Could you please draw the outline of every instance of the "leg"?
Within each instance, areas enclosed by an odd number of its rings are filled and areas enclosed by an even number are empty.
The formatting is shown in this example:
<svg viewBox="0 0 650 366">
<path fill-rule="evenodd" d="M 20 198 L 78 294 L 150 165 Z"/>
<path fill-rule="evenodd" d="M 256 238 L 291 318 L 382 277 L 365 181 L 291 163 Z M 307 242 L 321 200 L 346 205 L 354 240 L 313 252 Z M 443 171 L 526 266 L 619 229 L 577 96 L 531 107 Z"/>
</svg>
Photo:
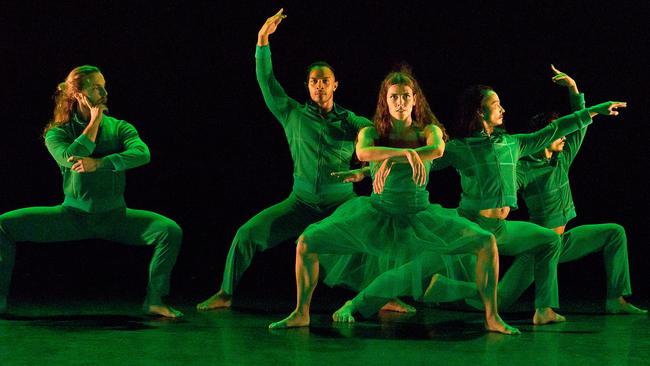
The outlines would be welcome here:
<svg viewBox="0 0 650 366">
<path fill-rule="evenodd" d="M 557 266 L 559 258 L 561 243 L 561 238 L 553 231 L 531 223 L 518 221 L 506 221 L 500 231 L 496 234 L 500 253 L 507 255 L 532 255 L 534 259 L 535 297 L 535 306 L 536 310 L 532 323 L 539 325 L 548 323 L 565 321 L 564 317 L 554 312 L 551 307 L 559 307 L 557 275 Z"/>
<path fill-rule="evenodd" d="M 15 243 L 21 241 L 44 242 L 50 242 L 85 239 L 92 236 L 82 215 L 76 215 L 72 211 L 61 206 L 51 207 L 31 207 L 8 212 L 0 216 L 0 313 L 6 311 L 6 302 L 14 265 L 15 253 Z"/>
<path fill-rule="evenodd" d="M 500 317 L 498 313 L 497 298 L 497 288 L 499 273 L 499 254 L 495 237 L 492 235 L 484 235 L 481 240 L 470 247 L 463 250 L 475 252 L 477 258 L 476 263 L 476 286 L 484 306 L 485 310 L 485 327 L 488 331 L 509 334 L 520 334 L 519 330 L 506 324 Z"/>
<path fill-rule="evenodd" d="M 296 247 L 296 255 L 295 270 L 296 276 L 297 298 L 296 309 L 286 318 L 278 322 L 270 324 L 269 328 L 274 329 L 309 326 L 310 322 L 310 316 L 309 312 L 312 296 L 318 281 L 319 266 L 317 254 L 309 251 L 309 246 L 305 241 L 304 236 L 301 236 Z"/>
<path fill-rule="evenodd" d="M 535 265 L 534 256 L 532 254 L 521 254 L 515 257 L 514 261 L 505 273 L 500 282 L 498 290 L 499 298 L 499 302 L 501 309 L 508 309 L 516 300 L 520 298 L 523 293 L 529 286 L 533 284 L 535 277 Z"/>
<path fill-rule="evenodd" d="M 563 247 L 559 263 L 576 260 L 588 254 L 603 250 L 607 280 L 607 295 L 606 310 L 610 313 L 621 313 L 644 314 L 648 311 L 640 309 L 625 301 L 624 296 L 631 295 L 631 290 L 627 249 L 627 240 L 624 228 L 616 224 L 596 224 L 592 225 L 585 225 L 574 228 L 566 232 L 563 237 Z"/>
<path fill-rule="evenodd" d="M 170 276 L 180 249 L 182 241 L 182 230 L 174 221 L 166 217 L 149 211 L 127 209 L 106 217 L 99 225 L 103 227 L 102 234 L 103 238 L 110 240 L 132 245 L 154 245 L 154 252 L 149 267 L 149 278 L 147 290 L 147 296 L 143 308 L 146 313 L 173 318 L 179 317 L 184 314 L 163 303 L 163 299 L 169 292 Z M 107 226 L 111 229 L 106 230 Z"/>
<path fill-rule="evenodd" d="M 264 251 L 290 239 L 299 236 L 309 224 L 321 219 L 325 214 L 319 215 L 312 209 L 298 201 L 295 196 L 291 195 L 285 200 L 260 212 L 238 229 L 227 256 L 224 271 L 222 284 L 220 290 L 209 298 L 197 305 L 197 310 L 206 310 L 223 307 L 230 307 L 233 291 L 244 273 L 249 266 L 256 252 Z"/>
</svg>

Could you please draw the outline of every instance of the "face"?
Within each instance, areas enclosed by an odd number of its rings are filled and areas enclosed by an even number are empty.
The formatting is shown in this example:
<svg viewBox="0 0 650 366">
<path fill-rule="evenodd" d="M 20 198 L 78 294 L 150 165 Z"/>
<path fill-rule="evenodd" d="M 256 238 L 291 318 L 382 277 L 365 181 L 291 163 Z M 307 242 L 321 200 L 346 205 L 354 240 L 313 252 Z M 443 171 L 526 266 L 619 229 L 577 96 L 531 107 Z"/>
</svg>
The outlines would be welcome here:
<svg viewBox="0 0 650 366">
<path fill-rule="evenodd" d="M 565 145 L 566 137 L 562 137 L 552 142 L 547 148 L 549 151 L 554 152 L 559 152 L 563 151 L 564 145 Z"/>
<path fill-rule="evenodd" d="M 108 94 L 105 88 L 105 80 L 102 74 L 98 72 L 91 74 L 84 79 L 82 85 L 81 94 L 85 95 L 92 106 L 95 106 L 101 104 L 107 105 L 107 96 Z"/>
<path fill-rule="evenodd" d="M 499 126 L 503 124 L 503 120 L 505 109 L 501 106 L 499 98 L 496 92 L 489 90 L 485 95 L 481 103 L 481 110 L 480 115 L 483 121 L 490 127 L 494 127 Z"/>
<path fill-rule="evenodd" d="M 388 90 L 386 97 L 390 115 L 394 120 L 411 121 L 411 114 L 416 102 L 416 98 L 411 87 L 404 85 L 391 85 Z"/>
<path fill-rule="evenodd" d="M 319 105 L 327 104 L 333 100 L 333 95 L 339 83 L 335 79 L 334 73 L 327 67 L 323 66 L 319 66 L 314 68 L 310 71 L 307 83 L 311 99 Z"/>
</svg>

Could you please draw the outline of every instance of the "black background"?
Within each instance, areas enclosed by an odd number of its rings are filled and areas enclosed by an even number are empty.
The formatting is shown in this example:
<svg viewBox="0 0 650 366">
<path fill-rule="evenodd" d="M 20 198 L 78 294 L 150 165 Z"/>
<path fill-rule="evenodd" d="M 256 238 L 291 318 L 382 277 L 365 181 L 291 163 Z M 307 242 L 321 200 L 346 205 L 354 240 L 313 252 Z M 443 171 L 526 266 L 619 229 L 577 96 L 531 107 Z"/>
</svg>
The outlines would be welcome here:
<svg viewBox="0 0 650 366">
<path fill-rule="evenodd" d="M 578 216 L 570 226 L 588 223 L 617 222 L 627 228 L 633 287 L 638 296 L 647 297 L 649 223 L 646 173 L 648 153 L 648 9 L 644 2 L 617 3 L 540 1 L 505 7 L 493 2 L 438 2 L 382 1 L 277 2 L 123 3 L 89 1 L 73 4 L 58 2 L 0 5 L 2 57 L 2 120 L 0 212 L 34 205 L 56 205 L 62 201 L 60 174 L 39 136 L 53 109 L 52 92 L 73 67 L 87 63 L 99 66 L 107 80 L 110 115 L 133 122 L 152 152 L 152 163 L 129 172 L 126 197 L 129 207 L 153 210 L 175 219 L 184 229 L 184 246 L 174 272 L 172 292 L 177 299 L 200 300 L 219 287 L 225 256 L 236 229 L 254 214 L 287 196 L 291 188 L 292 164 L 283 131 L 265 106 L 254 76 L 254 54 L 257 32 L 266 18 L 284 6 L 287 16 L 271 39 L 275 73 L 289 95 L 300 101 L 309 98 L 303 86 L 305 66 L 316 60 L 328 60 L 335 68 L 340 85 L 334 100 L 361 115 L 373 115 L 379 83 L 391 68 L 402 61 L 411 64 L 435 113 L 444 124 L 453 123 L 457 95 L 468 84 L 483 83 L 495 87 L 507 112 L 506 123 L 511 132 L 526 132 L 525 120 L 534 113 L 551 109 L 568 112 L 567 91 L 551 83 L 550 63 L 573 76 L 589 105 L 608 100 L 626 100 L 630 106 L 616 118 L 597 116 L 570 174 Z M 90 240 L 75 243 L 19 245 L 13 291 L 15 296 L 75 296 L 140 297 L 144 292 L 150 250 Z M 255 292 L 261 301 L 276 293 L 293 298 L 293 249 L 290 243 L 258 256 L 240 286 L 242 293 Z M 604 296 L 604 272 L 600 255 L 560 267 L 561 295 Z M 459 198 L 458 177 L 450 170 L 431 176 L 431 200 L 455 208 Z M 523 219 L 527 216 L 524 206 L 510 217 Z M 360 194 L 370 193 L 366 182 L 356 187 Z"/>
</svg>

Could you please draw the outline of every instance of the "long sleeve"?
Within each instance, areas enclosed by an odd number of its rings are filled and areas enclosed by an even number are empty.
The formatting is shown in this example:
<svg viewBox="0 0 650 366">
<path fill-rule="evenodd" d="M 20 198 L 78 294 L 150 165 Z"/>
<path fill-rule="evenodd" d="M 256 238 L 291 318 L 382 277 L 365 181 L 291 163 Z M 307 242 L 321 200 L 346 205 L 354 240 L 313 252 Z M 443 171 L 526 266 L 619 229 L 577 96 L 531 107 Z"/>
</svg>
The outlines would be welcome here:
<svg viewBox="0 0 650 366">
<path fill-rule="evenodd" d="M 554 121 L 544 128 L 532 133 L 510 135 L 517 140 L 520 148 L 520 156 L 527 156 L 539 152 L 555 140 L 563 136 L 566 136 L 575 131 L 589 125 L 592 121 L 588 110 L 584 109 L 559 118 Z"/>
<path fill-rule="evenodd" d="M 255 55 L 256 63 L 256 76 L 265 102 L 268 108 L 283 126 L 286 125 L 289 113 L 299 105 L 296 101 L 288 96 L 280 84 L 276 79 L 273 73 L 270 46 L 257 46 Z"/>
<path fill-rule="evenodd" d="M 83 134 L 78 136 L 77 138 L 73 138 L 64 128 L 53 128 L 46 133 L 45 142 L 47 149 L 51 155 L 59 165 L 69 168 L 72 166 L 73 162 L 66 161 L 72 156 L 86 157 L 91 155 L 95 150 L 96 144 Z"/>
<path fill-rule="evenodd" d="M 122 152 L 114 153 L 108 155 L 103 158 L 109 161 L 112 165 L 113 170 L 120 171 L 130 169 L 147 164 L 150 160 L 150 153 L 147 145 L 141 140 L 137 131 L 132 125 L 127 122 L 122 121 L 119 125 L 117 131 L 117 138 L 124 149 Z"/>
<path fill-rule="evenodd" d="M 569 164 L 571 164 L 575 158 L 585 138 L 588 126 L 586 126 L 566 136 L 566 140 L 564 149 L 563 153 Z M 572 95 L 570 99 L 570 103 L 572 111 L 580 110 L 585 108 L 585 102 L 584 93 L 580 93 L 577 95 Z"/>
</svg>

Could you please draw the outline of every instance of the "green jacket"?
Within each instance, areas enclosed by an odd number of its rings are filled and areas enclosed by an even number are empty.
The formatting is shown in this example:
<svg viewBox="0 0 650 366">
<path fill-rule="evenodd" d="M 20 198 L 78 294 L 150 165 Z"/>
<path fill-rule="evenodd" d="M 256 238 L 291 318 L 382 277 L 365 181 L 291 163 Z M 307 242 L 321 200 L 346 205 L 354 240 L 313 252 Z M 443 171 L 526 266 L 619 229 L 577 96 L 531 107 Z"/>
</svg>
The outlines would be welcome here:
<svg viewBox="0 0 650 366">
<path fill-rule="evenodd" d="M 566 141 L 563 151 L 553 155 L 550 159 L 546 159 L 543 152 L 524 157 L 518 162 L 517 173 L 517 180 L 522 197 L 526 204 L 531 222 L 549 228 L 553 228 L 566 225 L 572 218 L 576 217 L 576 213 L 569 182 L 569 169 L 579 150 L 586 134 L 588 127 L 584 127 L 566 136 Z M 571 107 L 573 111 L 585 108 L 584 93 L 571 97 Z"/>
<path fill-rule="evenodd" d="M 324 204 L 346 200 L 353 194 L 352 183 L 342 183 L 330 176 L 330 172 L 349 170 L 357 132 L 363 127 L 373 125 L 368 119 L 358 116 L 336 104 L 326 116 L 321 116 L 317 106 L 313 101 L 301 104 L 289 97 L 274 76 L 269 46 L 256 47 L 256 76 L 266 104 L 272 113 L 283 127 L 294 164 L 293 179 L 293 192 L 301 199 L 309 203 Z"/>
<path fill-rule="evenodd" d="M 584 109 L 572 114 L 559 118 L 544 128 L 533 133 L 509 135 L 503 129 L 497 129 L 489 136 L 483 131 L 477 132 L 474 136 L 452 140 L 447 143 L 444 154 L 441 158 L 434 160 L 432 169 L 438 170 L 448 166 L 454 167 L 460 175 L 462 191 L 459 207 L 464 210 L 473 211 L 508 206 L 517 209 L 517 163 L 520 158 L 540 151 L 558 138 L 585 127 L 592 122 L 588 111 Z"/>
<path fill-rule="evenodd" d="M 135 128 L 125 121 L 104 115 L 100 125 L 95 144 L 82 134 L 85 127 L 85 122 L 80 121 L 75 115 L 68 124 L 51 129 L 46 133 L 45 142 L 48 150 L 59 166 L 63 177 L 63 189 L 65 197 L 63 205 L 91 213 L 103 212 L 125 206 L 124 196 L 125 184 L 125 170 L 144 165 L 150 161 L 150 155 L 148 147 L 140 138 Z M 99 170 L 91 173 L 77 173 L 70 169 L 73 163 L 66 160 L 72 156 L 102 158 Z"/>
</svg>

